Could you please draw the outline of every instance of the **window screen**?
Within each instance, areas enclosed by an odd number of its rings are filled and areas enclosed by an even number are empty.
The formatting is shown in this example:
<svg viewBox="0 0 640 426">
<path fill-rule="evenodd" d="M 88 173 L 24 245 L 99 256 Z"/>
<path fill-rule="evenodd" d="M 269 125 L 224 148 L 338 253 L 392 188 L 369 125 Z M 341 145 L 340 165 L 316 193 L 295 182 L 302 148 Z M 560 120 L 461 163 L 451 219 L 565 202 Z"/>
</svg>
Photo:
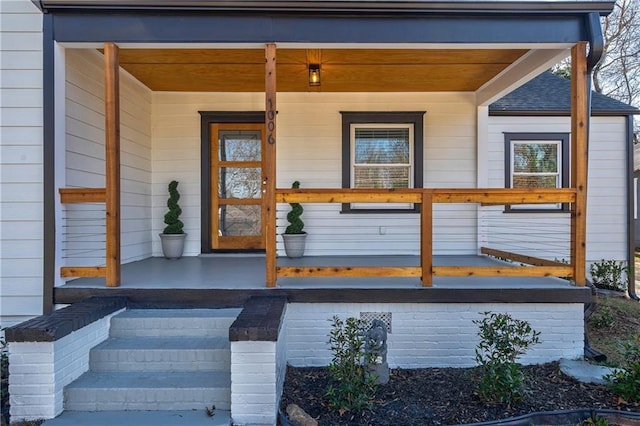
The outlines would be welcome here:
<svg viewBox="0 0 640 426">
<path fill-rule="evenodd" d="M 539 188 L 548 189 L 568 187 L 569 183 L 569 133 L 505 133 L 505 188 Z M 506 211 L 568 211 L 568 204 L 535 204 L 506 206 Z"/>
<path fill-rule="evenodd" d="M 411 137 L 409 127 L 385 127 L 381 128 L 363 127 L 354 127 L 354 143 L 353 188 L 409 188 L 411 184 Z"/>
</svg>

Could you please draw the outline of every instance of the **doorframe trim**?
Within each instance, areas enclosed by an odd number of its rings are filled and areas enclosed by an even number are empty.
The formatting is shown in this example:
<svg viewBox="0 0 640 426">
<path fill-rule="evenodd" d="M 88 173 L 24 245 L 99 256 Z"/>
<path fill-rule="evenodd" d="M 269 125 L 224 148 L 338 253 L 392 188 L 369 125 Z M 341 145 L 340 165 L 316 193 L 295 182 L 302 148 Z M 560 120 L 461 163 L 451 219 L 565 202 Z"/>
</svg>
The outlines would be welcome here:
<svg viewBox="0 0 640 426">
<path fill-rule="evenodd" d="M 200 153 L 201 161 L 201 182 L 201 253 L 210 253 L 229 250 L 213 250 L 211 238 L 211 164 L 210 153 L 211 145 L 210 141 L 211 135 L 210 128 L 212 123 L 246 123 L 265 124 L 265 111 L 199 111 L 201 118 L 201 149 Z"/>
</svg>

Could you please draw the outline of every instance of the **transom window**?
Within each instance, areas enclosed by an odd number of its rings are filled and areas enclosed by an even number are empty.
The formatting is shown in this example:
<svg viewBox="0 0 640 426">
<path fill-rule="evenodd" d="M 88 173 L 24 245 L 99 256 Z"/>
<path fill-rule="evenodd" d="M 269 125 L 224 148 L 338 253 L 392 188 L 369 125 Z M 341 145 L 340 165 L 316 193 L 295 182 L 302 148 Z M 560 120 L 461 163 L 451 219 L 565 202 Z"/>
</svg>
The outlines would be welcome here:
<svg viewBox="0 0 640 426">
<path fill-rule="evenodd" d="M 422 187 L 423 125 L 423 112 L 342 112 L 343 120 L 343 188 L 354 188 L 398 189 Z M 412 204 L 354 204 L 343 204 L 343 212 L 414 212 L 419 210 Z"/>
<path fill-rule="evenodd" d="M 560 188 L 568 186 L 568 152 L 569 134 L 551 134 L 547 133 L 535 134 L 519 134 L 507 133 L 505 136 L 506 188 Z M 518 205 L 508 206 L 510 210 L 544 211 L 553 210 L 560 210 L 567 206 L 560 204 L 546 204 L 544 205 Z"/>
</svg>

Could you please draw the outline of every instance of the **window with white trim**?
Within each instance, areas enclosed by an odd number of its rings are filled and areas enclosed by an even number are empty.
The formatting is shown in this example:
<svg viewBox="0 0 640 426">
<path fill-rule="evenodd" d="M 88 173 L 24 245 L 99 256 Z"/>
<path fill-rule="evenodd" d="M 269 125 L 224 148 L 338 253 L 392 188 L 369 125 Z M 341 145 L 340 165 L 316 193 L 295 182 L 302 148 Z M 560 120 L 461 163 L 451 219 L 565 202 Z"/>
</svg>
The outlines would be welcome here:
<svg viewBox="0 0 640 426">
<path fill-rule="evenodd" d="M 351 113 L 343 112 L 343 187 L 348 188 L 399 189 L 422 187 L 422 117 L 425 112 L 415 113 Z M 343 205 L 343 212 L 363 212 L 418 211 L 414 204 L 390 204 L 352 203 Z"/>
<path fill-rule="evenodd" d="M 545 133 L 533 134 L 524 134 L 505 133 L 505 176 L 507 188 L 562 188 L 568 186 L 568 155 L 569 135 Z M 556 204 L 532 205 L 510 205 L 506 210 L 537 211 L 563 210 L 567 207 L 562 204 Z"/>
<path fill-rule="evenodd" d="M 402 125 L 384 124 L 351 124 L 352 172 L 352 188 L 411 188 L 413 184 L 412 174 L 413 164 L 412 158 L 413 144 L 413 125 L 407 124 Z"/>
</svg>

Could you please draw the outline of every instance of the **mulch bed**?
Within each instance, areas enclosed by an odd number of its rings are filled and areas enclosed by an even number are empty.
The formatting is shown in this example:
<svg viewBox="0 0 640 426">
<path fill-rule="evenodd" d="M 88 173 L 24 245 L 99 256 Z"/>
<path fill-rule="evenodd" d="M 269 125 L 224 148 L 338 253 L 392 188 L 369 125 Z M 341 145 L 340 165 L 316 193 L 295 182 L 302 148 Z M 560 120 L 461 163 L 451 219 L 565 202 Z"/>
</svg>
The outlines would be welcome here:
<svg viewBox="0 0 640 426">
<path fill-rule="evenodd" d="M 357 414 L 347 412 L 342 415 L 328 406 L 324 394 L 330 381 L 327 368 L 288 368 L 281 405 L 283 412 L 288 404 L 295 403 L 301 407 L 322 425 L 338 426 L 343 425 L 445 425 L 492 421 L 536 412 L 584 408 L 595 409 L 610 409 L 640 412 L 640 404 L 627 404 L 620 400 L 604 386 L 580 383 L 562 373 L 557 362 L 523 367 L 527 377 L 525 384 L 527 390 L 522 401 L 516 406 L 487 405 L 473 393 L 478 379 L 474 369 L 451 368 L 393 369 L 389 383 L 380 387 L 372 410 Z"/>
</svg>

